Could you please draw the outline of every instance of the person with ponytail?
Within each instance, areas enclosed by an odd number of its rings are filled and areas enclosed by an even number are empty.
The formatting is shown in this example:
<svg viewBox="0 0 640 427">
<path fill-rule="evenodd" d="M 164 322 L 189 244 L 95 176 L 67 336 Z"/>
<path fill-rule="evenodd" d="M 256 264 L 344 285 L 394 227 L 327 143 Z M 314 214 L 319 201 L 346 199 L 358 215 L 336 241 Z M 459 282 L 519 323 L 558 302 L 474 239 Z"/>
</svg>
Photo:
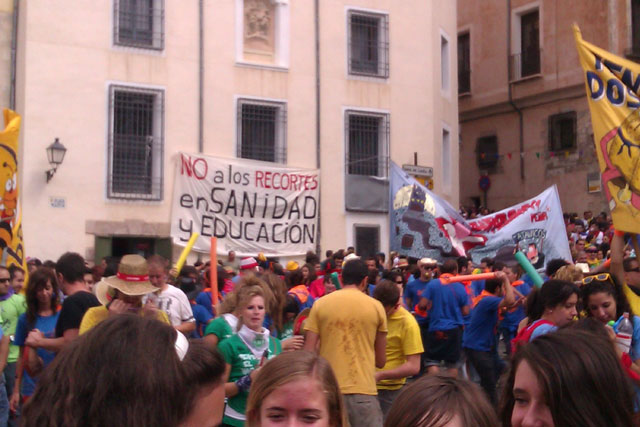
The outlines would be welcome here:
<svg viewBox="0 0 640 427">
<path fill-rule="evenodd" d="M 516 336 L 512 341 L 512 352 L 518 349 L 521 345 L 531 341 L 539 336 L 555 331 L 568 325 L 572 322 L 577 315 L 577 308 L 579 289 L 576 285 L 570 282 L 552 279 L 544 283 L 542 288 L 536 289 L 530 293 L 527 299 L 527 325 L 521 328 Z"/>
</svg>

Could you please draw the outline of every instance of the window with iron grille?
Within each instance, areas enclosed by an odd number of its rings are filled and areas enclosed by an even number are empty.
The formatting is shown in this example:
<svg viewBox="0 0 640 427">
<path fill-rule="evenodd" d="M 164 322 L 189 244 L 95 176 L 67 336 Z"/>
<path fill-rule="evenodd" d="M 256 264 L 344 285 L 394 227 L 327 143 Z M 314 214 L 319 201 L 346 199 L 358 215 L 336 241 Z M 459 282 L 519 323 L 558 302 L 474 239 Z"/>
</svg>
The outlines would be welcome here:
<svg viewBox="0 0 640 427">
<path fill-rule="evenodd" d="M 498 145 L 497 136 L 493 135 L 491 136 L 482 137 L 477 140 L 476 151 L 478 168 L 481 170 L 493 171 L 497 167 L 498 161 Z"/>
<path fill-rule="evenodd" d="M 372 114 L 349 111 L 346 114 L 346 124 L 347 146 L 346 161 L 347 173 L 351 175 L 360 175 L 384 177 L 387 175 L 389 135 L 389 116 L 385 114 Z"/>
<path fill-rule="evenodd" d="M 118 45 L 160 50 L 164 48 L 164 0 L 114 0 L 114 44 Z"/>
<path fill-rule="evenodd" d="M 348 29 L 349 33 L 348 50 L 348 56 L 349 74 L 379 77 L 385 78 L 389 77 L 389 48 L 388 25 L 388 15 L 366 13 L 353 11 L 350 11 L 348 15 Z"/>
<path fill-rule="evenodd" d="M 577 145 L 576 136 L 577 117 L 575 111 L 549 116 L 549 151 L 553 152 L 558 151 L 572 150 L 576 148 Z"/>
<path fill-rule="evenodd" d="M 240 99 L 238 103 L 238 130 L 237 157 L 279 163 L 286 163 L 286 103 L 268 102 Z"/>
<path fill-rule="evenodd" d="M 107 196 L 112 199 L 161 200 L 163 185 L 163 119 L 164 111 L 163 91 L 110 85 L 110 107 L 108 183 Z"/>
<path fill-rule="evenodd" d="M 380 230 L 379 226 L 361 226 L 355 225 L 355 251 L 364 259 L 370 256 L 374 256 L 379 250 Z"/>
<path fill-rule="evenodd" d="M 458 94 L 465 94 L 470 92 L 470 72 L 471 74 L 470 65 L 470 33 L 458 34 Z"/>
</svg>

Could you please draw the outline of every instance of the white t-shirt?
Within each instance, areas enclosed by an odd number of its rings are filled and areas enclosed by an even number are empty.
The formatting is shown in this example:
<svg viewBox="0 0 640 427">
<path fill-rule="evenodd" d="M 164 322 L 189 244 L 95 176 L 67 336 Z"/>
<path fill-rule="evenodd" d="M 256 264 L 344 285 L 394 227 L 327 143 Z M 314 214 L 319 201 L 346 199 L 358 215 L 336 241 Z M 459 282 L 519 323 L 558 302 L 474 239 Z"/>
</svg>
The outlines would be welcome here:
<svg viewBox="0 0 640 427">
<path fill-rule="evenodd" d="M 184 292 L 178 288 L 172 285 L 168 285 L 167 289 L 158 293 L 158 307 L 166 313 L 172 325 L 173 326 L 177 326 L 185 322 L 195 322 L 195 321 L 189 300 Z"/>
</svg>

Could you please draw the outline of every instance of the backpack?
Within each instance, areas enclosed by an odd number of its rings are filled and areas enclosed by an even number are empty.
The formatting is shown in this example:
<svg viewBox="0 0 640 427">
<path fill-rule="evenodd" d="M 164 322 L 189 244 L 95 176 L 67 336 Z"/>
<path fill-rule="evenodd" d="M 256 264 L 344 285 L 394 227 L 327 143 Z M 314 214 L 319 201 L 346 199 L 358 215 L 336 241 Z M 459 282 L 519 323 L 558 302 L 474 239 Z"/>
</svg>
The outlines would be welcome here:
<svg viewBox="0 0 640 427">
<path fill-rule="evenodd" d="M 555 325 L 551 322 L 543 319 L 539 319 L 521 330 L 518 333 L 511 341 L 512 350 L 512 354 L 515 354 L 516 351 L 524 345 L 529 342 L 531 337 L 533 333 L 539 326 L 544 325 L 548 325 L 553 326 Z"/>
</svg>

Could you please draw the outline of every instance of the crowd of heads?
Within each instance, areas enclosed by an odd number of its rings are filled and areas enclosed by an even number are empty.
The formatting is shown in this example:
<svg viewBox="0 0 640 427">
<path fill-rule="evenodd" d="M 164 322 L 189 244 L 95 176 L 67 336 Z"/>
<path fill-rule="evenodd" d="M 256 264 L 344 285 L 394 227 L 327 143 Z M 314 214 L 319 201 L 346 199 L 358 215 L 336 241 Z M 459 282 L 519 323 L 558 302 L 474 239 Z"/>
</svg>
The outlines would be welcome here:
<svg viewBox="0 0 640 427">
<path fill-rule="evenodd" d="M 216 265 L 202 260 L 174 272 L 166 259 L 156 255 L 143 260 L 153 289 L 161 289 L 167 281 L 185 293 L 195 312 L 204 294 L 217 295 L 203 309 L 211 314 L 190 334 L 187 342 L 179 330 L 155 318 L 128 313 L 108 318 L 61 349 L 38 376 L 38 386 L 22 409 L 22 425 L 91 425 L 100 419 L 114 425 L 215 425 L 221 420 L 227 386 L 228 364 L 218 351 L 220 337 L 205 335 L 204 330 L 213 319 L 229 314 L 237 318 L 232 334 L 246 327 L 259 333 L 268 318 L 271 336 L 282 336 L 288 328 L 300 337 L 281 346 L 286 351 L 262 364 L 251 382 L 246 405 L 246 425 L 259 426 L 286 419 L 325 420 L 329 426 L 347 426 L 347 408 L 331 365 L 315 353 L 302 350 L 304 329 L 300 326 L 313 302 L 346 286 L 355 286 L 381 303 L 388 315 L 403 306 L 407 283 L 415 280 L 430 281 L 442 276 L 493 271 L 504 275 L 484 281 L 481 289 L 497 297 L 505 297 L 504 278 L 510 284 L 527 280 L 519 265 L 486 258 L 474 261 L 464 256 L 437 261 L 429 258 L 414 259 L 392 252 L 360 257 L 350 248 L 326 252 L 323 258 L 309 251 L 303 260 L 282 262 L 262 255 L 237 257 L 233 251 Z M 519 329 L 525 329 L 542 319 L 558 330 L 515 345 L 499 383 L 499 398 L 497 402 L 470 380 L 439 374 L 418 376 L 404 387 L 386 415 L 385 426 L 471 426 L 580 425 L 635 426 L 636 386 L 640 385 L 640 376 L 622 365 L 614 334 L 608 325 L 626 316 L 637 321 L 620 279 L 603 266 L 609 256 L 613 232 L 606 214 L 593 218 L 585 212 L 584 218 L 565 215 L 573 260 L 548 260 L 544 274 L 546 282 L 520 301 L 526 315 Z M 56 262 L 29 259 L 28 286 L 24 284 L 25 272 L 18 267 L 0 268 L 0 295 L 24 293 L 27 321 L 33 326 L 44 311 L 60 312 L 63 298 L 82 285 L 94 293 L 124 272 L 119 258 L 109 257 L 90 267 L 79 254 L 66 253 Z M 631 247 L 623 256 L 625 270 L 632 273 L 640 269 Z M 114 287 L 114 295 L 131 304 L 143 306 L 143 295 L 130 295 Z"/>
</svg>

